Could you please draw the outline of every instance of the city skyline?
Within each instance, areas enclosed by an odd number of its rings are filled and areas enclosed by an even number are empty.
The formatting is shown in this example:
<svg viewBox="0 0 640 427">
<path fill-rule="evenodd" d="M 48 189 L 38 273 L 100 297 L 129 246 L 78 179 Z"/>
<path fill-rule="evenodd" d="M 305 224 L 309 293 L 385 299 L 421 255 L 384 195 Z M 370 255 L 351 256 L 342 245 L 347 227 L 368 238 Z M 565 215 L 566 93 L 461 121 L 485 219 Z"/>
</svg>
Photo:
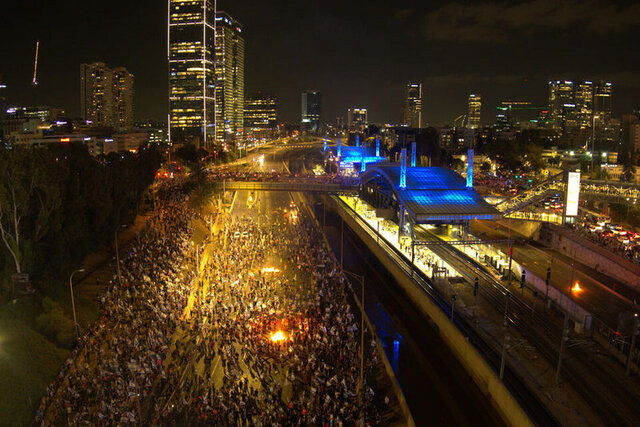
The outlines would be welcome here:
<svg viewBox="0 0 640 427">
<path fill-rule="evenodd" d="M 483 22 L 478 18 L 487 5 L 417 5 L 403 1 L 391 9 L 370 7 L 358 18 L 358 1 L 341 10 L 332 2 L 322 5 L 298 5 L 294 8 L 247 4 L 230 5 L 220 1 L 218 6 L 242 22 L 246 29 L 246 91 L 267 91 L 279 94 L 282 121 L 297 122 L 299 93 L 310 86 L 323 92 L 325 117 L 336 117 L 356 102 L 368 108 L 371 122 L 401 122 L 404 84 L 412 80 L 423 82 L 423 91 L 429 95 L 423 106 L 423 122 L 433 125 L 448 123 L 465 111 L 468 93 L 483 93 L 483 107 L 490 111 L 503 99 L 525 99 L 537 105 L 544 105 L 547 80 L 576 77 L 612 81 L 615 86 L 613 115 L 619 117 L 633 108 L 640 94 L 640 79 L 637 72 L 639 59 L 624 44 L 639 24 L 633 17 L 636 7 L 604 3 L 574 18 L 565 10 L 585 11 L 577 2 L 569 2 L 566 7 L 547 7 L 547 15 L 556 18 L 557 23 L 535 23 L 536 13 L 525 19 L 532 26 L 529 32 L 501 21 Z M 136 101 L 136 119 L 166 120 L 166 52 L 166 5 L 143 1 L 110 10 L 95 6 L 45 8 L 40 18 L 25 21 L 20 15 L 2 30 L 5 40 L 17 40 L 5 51 L 1 63 L 13 65 L 2 70 L 7 100 L 16 105 L 46 104 L 64 106 L 71 115 L 80 116 L 79 100 L 67 93 L 78 86 L 77 68 L 79 63 L 98 61 L 123 65 L 138 77 Z M 30 88 L 35 40 L 40 40 L 39 87 L 35 95 Z M 506 6 L 504 11 L 516 16 L 527 5 L 535 11 L 542 7 L 539 0 Z M 469 21 L 457 35 L 449 31 L 466 15 Z M 377 57 L 390 46 L 398 46 L 382 64 Z M 630 16 L 612 30 L 612 16 Z M 362 77 L 360 69 L 373 67 L 378 71 Z M 123 22 L 114 30 L 112 25 L 116 14 Z M 356 44 L 363 47 L 351 55 L 345 53 Z M 332 55 L 327 46 L 337 43 L 338 50 Z M 145 14 L 144 24 L 136 18 L 143 10 Z M 291 22 L 292 16 L 300 16 L 300 25 Z M 325 29 L 311 23 L 327 22 Z M 524 42 L 528 48 L 512 50 Z M 603 60 L 593 61 L 594 51 Z M 109 37 L 103 37 L 108 27 L 112 30 Z M 425 21 L 433 24 L 421 30 Z M 408 34 L 418 27 L 418 35 Z M 101 14 L 107 18 L 96 22 Z M 468 35 L 476 33 L 477 41 Z M 584 42 L 575 48 L 578 39 Z"/>
</svg>

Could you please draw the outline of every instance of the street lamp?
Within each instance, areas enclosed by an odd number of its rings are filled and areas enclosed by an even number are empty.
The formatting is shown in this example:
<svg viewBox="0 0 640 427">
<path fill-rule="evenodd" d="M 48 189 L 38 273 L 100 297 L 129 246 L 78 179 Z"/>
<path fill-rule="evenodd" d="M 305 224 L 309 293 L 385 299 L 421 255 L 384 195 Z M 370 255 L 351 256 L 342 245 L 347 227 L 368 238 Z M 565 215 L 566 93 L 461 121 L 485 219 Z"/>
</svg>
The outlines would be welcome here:
<svg viewBox="0 0 640 427">
<path fill-rule="evenodd" d="M 359 385 L 361 404 L 365 405 L 364 404 L 364 381 L 363 377 L 364 353 L 364 323 L 365 319 L 364 296 L 364 275 L 360 275 L 346 270 L 342 270 L 344 274 L 348 275 L 360 281 L 361 285 L 361 298 L 360 303 L 361 307 L 361 339 L 360 346 L 361 344 L 360 359 L 360 372 Z"/>
<path fill-rule="evenodd" d="M 591 141 L 592 145 L 591 150 L 592 153 L 591 158 L 591 173 L 595 172 L 594 171 L 594 164 L 595 144 L 595 123 L 596 119 L 599 119 L 599 115 L 595 115 L 593 116 L 592 125 L 592 137 Z"/>
<path fill-rule="evenodd" d="M 121 275 L 119 258 L 118 243 L 118 232 L 119 228 L 126 228 L 126 225 L 120 225 L 120 226 L 116 228 L 114 233 L 115 237 L 115 248 L 116 254 L 117 268 L 118 280 L 120 284 L 122 283 L 122 279 Z"/>
<path fill-rule="evenodd" d="M 72 282 L 73 276 L 77 273 L 81 273 L 85 271 L 84 267 L 83 269 L 79 269 L 72 272 L 69 279 L 69 283 L 71 296 L 72 307 L 74 323 L 76 331 L 77 338 L 79 338 L 80 333 L 79 332 L 79 326 L 77 322 L 73 291 Z"/>
</svg>

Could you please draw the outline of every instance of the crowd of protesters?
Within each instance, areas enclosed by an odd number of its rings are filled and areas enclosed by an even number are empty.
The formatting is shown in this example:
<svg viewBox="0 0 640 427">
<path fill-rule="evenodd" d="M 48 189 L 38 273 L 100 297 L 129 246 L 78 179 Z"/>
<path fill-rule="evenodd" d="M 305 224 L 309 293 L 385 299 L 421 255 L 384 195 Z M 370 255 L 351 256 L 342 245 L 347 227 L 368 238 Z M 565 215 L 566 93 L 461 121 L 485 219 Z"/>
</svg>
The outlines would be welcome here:
<svg viewBox="0 0 640 427">
<path fill-rule="evenodd" d="M 199 423 L 205 425 L 352 425 L 364 416 L 367 424 L 380 424 L 379 406 L 385 403 L 365 380 L 362 404 L 359 399 L 359 319 L 351 312 L 346 300 L 346 282 L 327 251 L 318 242 L 320 237 L 305 215 L 300 217 L 295 209 L 277 210 L 260 227 L 253 218 L 233 217 L 227 221 L 228 227 L 209 248 L 211 252 L 190 316 L 169 354 L 169 363 L 156 385 L 158 397 L 154 403 L 153 418 L 161 424 Z M 370 377 L 377 362 L 375 344 L 368 340 L 365 346 L 365 378 Z"/>
<path fill-rule="evenodd" d="M 368 334 L 365 346 L 364 386 L 360 388 L 360 350 L 359 317 L 350 311 L 346 281 L 325 247 L 318 243 L 321 237 L 308 218 L 291 208 L 274 210 L 262 224 L 251 218 L 228 215 L 225 228 L 197 249 L 191 238 L 192 224 L 200 215 L 189 208 L 178 183 L 167 182 L 157 191 L 158 202 L 147 227 L 121 262 L 121 280 L 116 274 L 101 299 L 102 309 L 99 319 L 81 338 L 77 348 L 65 362 L 55 382 L 49 386 L 34 419 L 37 424 L 96 424 L 123 425 L 148 423 L 166 425 L 202 424 L 211 425 L 351 425 L 362 419 L 369 425 L 381 424 L 381 410 L 390 401 L 373 388 L 374 367 L 378 366 L 375 343 Z"/>
<path fill-rule="evenodd" d="M 141 403 L 150 391 L 153 379 L 160 370 L 169 345 L 169 339 L 179 320 L 178 316 L 186 298 L 187 285 L 194 273 L 188 267 L 192 244 L 189 238 L 189 221 L 195 215 L 184 202 L 185 195 L 170 183 L 162 187 L 160 194 L 160 206 L 155 210 L 139 240 L 132 241 L 129 253 L 121 261 L 121 280 L 116 273 L 101 299 L 101 315 L 91 328 L 82 335 L 79 345 L 65 362 L 55 382 L 49 386 L 35 417 L 36 422 L 46 425 L 63 423 L 72 424 L 133 424 L 139 422 Z"/>
</svg>

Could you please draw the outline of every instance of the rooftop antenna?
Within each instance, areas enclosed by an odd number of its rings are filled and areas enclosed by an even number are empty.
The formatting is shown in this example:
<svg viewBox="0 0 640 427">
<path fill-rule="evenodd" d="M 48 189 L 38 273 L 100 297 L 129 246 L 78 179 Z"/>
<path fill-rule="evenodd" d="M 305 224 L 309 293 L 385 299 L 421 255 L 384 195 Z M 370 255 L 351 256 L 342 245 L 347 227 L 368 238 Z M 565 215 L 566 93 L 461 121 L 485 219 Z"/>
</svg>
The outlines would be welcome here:
<svg viewBox="0 0 640 427">
<path fill-rule="evenodd" d="M 32 85 L 34 87 L 38 87 L 37 74 L 38 57 L 39 53 L 39 39 L 36 44 L 34 67 Z"/>
</svg>

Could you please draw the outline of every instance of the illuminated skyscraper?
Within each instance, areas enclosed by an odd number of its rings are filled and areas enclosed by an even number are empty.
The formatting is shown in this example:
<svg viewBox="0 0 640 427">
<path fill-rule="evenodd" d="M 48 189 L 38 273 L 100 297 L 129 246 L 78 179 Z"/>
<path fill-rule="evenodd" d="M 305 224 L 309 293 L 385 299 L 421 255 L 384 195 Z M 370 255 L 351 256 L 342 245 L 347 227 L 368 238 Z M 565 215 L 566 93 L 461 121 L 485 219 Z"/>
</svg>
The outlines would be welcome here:
<svg viewBox="0 0 640 427">
<path fill-rule="evenodd" d="M 169 79 L 169 139 L 173 142 L 200 141 L 206 148 L 212 148 L 216 132 L 215 113 L 215 69 L 214 65 L 215 3 L 211 0 L 168 0 L 168 43 Z"/>
<path fill-rule="evenodd" d="M 576 124 L 576 128 L 582 132 L 586 130 L 590 130 L 592 125 L 593 109 L 593 82 L 589 81 L 578 81 L 575 86 L 574 102 L 575 106 Z"/>
<path fill-rule="evenodd" d="M 90 64 L 81 64 L 81 113 L 83 120 L 88 121 L 95 126 L 108 126 L 117 129 L 129 129 L 133 126 L 134 116 L 134 76 L 126 68 L 122 67 L 111 69 L 104 63 L 94 63 Z"/>
<path fill-rule="evenodd" d="M 301 96 L 301 130 L 313 133 L 318 132 L 320 126 L 321 110 L 321 94 L 317 91 L 304 91 Z"/>
<path fill-rule="evenodd" d="M 113 76 L 112 72 L 106 64 L 97 62 L 90 64 L 80 64 L 80 71 L 81 97 L 81 116 L 83 120 L 88 121 L 97 126 L 111 126 L 113 118 Z"/>
<path fill-rule="evenodd" d="M 572 81 L 559 81 L 549 81 L 549 98 L 550 118 L 553 124 L 553 129 L 561 130 L 565 128 L 565 120 L 569 112 L 575 108 L 573 88 L 574 88 Z"/>
<path fill-rule="evenodd" d="M 245 128 L 250 131 L 267 130 L 274 130 L 277 126 L 277 99 L 276 95 L 272 94 L 255 93 L 247 95 L 244 105 L 244 120 Z"/>
<path fill-rule="evenodd" d="M 124 67 L 113 68 L 112 77 L 112 82 L 113 86 L 112 90 L 113 98 L 113 124 L 115 128 L 122 129 L 132 129 L 134 121 L 134 76 Z"/>
<path fill-rule="evenodd" d="M 481 108 L 481 95 L 471 94 L 470 93 L 468 101 L 468 113 L 467 128 L 471 129 L 475 129 L 479 128 L 480 124 Z"/>
<path fill-rule="evenodd" d="M 421 83 L 409 83 L 406 87 L 406 95 L 405 112 L 404 125 L 414 128 L 422 128 L 422 87 Z"/>
<path fill-rule="evenodd" d="M 613 87 L 612 83 L 602 81 L 595 84 L 594 88 L 593 107 L 593 115 L 595 140 L 600 141 L 613 142 L 615 139 L 616 129 L 612 122 L 611 114 L 612 112 L 612 93 Z"/>
<path fill-rule="evenodd" d="M 348 127 L 352 129 L 356 129 L 361 130 L 367 126 L 368 122 L 368 113 L 366 108 L 348 108 Z"/>
<path fill-rule="evenodd" d="M 231 146 L 238 135 L 243 132 L 244 124 L 244 40 L 241 35 L 242 29 L 241 25 L 225 12 L 218 12 L 216 19 L 216 101 L 217 105 L 216 114 L 217 129 L 216 136 L 217 142 L 226 146 Z"/>
</svg>

